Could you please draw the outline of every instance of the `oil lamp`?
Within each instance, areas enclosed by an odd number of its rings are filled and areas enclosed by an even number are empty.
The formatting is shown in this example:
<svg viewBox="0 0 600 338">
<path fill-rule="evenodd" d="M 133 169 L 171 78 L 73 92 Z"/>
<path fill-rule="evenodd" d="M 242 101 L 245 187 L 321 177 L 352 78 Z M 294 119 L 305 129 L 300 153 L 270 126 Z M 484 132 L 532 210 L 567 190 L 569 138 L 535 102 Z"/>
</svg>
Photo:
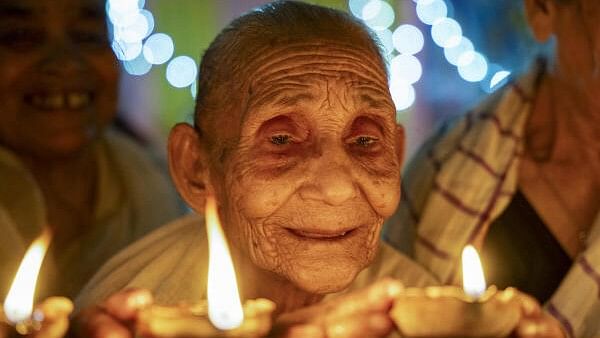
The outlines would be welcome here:
<svg viewBox="0 0 600 338">
<path fill-rule="evenodd" d="M 18 334 L 25 335 L 39 329 L 43 320 L 43 313 L 33 310 L 34 304 L 34 295 L 39 272 L 52 236 L 50 231 L 47 228 L 29 247 L 19 267 L 12 284 L 3 304 L 3 308 L 0 312 L 0 321 L 4 322 L 15 329 Z"/>
<path fill-rule="evenodd" d="M 420 288 L 408 288 L 395 300 L 391 313 L 393 319 L 402 335 L 406 337 L 503 337 L 507 336 L 514 330 L 520 317 L 520 306 L 516 299 L 514 289 L 509 289 L 498 291 L 494 285 L 487 288 L 480 260 L 474 247 L 468 245 L 462 251 L 462 262 L 463 288 L 448 286 Z"/>
<path fill-rule="evenodd" d="M 240 299 L 235 272 L 225 235 L 220 225 L 215 198 L 208 196 L 206 204 L 206 212 L 205 216 L 209 247 L 209 260 L 207 290 L 207 300 L 201 302 L 191 306 L 182 305 L 178 307 L 153 305 L 143 310 L 139 316 L 137 331 L 141 336 L 183 336 L 192 338 L 211 337 L 263 337 L 270 331 L 272 323 L 271 315 L 275 308 L 275 304 L 271 301 L 266 299 L 247 300 L 243 306 Z"/>
</svg>

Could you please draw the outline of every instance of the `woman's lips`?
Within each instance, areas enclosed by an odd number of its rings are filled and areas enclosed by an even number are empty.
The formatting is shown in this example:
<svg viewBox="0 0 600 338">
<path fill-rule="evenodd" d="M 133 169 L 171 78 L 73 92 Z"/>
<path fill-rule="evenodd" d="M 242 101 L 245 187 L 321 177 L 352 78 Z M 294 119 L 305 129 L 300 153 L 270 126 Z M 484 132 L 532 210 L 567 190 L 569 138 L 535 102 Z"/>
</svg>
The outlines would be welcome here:
<svg viewBox="0 0 600 338">
<path fill-rule="evenodd" d="M 286 229 L 296 236 L 310 239 L 327 240 L 332 240 L 341 239 L 346 237 L 353 233 L 356 228 L 346 230 L 334 231 L 309 230 L 292 229 Z"/>
<path fill-rule="evenodd" d="M 89 106 L 93 99 L 92 93 L 87 91 L 64 91 L 66 92 L 36 93 L 26 94 L 24 100 L 27 104 L 39 110 L 49 111 L 60 110 L 79 110 Z"/>
</svg>

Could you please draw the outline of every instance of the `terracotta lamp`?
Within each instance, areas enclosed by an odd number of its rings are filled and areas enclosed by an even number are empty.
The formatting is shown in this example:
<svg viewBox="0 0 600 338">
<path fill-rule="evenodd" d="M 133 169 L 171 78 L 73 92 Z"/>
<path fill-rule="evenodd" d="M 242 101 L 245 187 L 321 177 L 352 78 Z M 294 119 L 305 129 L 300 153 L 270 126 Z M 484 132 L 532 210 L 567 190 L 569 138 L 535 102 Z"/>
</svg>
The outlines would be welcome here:
<svg viewBox="0 0 600 338">
<path fill-rule="evenodd" d="M 397 298 L 391 311 L 391 315 L 403 337 L 506 337 L 514 330 L 520 317 L 520 306 L 514 297 L 515 289 L 509 289 L 500 291 L 494 286 L 487 288 L 478 254 L 472 246 L 468 245 L 464 249 L 462 254 L 463 288 L 448 286 L 420 288 L 409 288 Z"/>
</svg>

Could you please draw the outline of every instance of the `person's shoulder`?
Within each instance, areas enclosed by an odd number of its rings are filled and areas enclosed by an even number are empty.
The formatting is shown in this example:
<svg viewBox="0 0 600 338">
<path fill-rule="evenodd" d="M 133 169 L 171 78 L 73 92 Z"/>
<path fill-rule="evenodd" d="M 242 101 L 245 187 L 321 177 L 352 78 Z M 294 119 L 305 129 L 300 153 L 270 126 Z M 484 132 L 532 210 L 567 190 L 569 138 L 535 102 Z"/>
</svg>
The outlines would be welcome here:
<svg viewBox="0 0 600 338">
<path fill-rule="evenodd" d="M 191 214 L 180 218 L 160 227 L 123 249 L 104 264 L 81 291 L 77 301 L 78 308 L 84 307 L 102 300 L 117 291 L 130 287 L 136 287 L 147 288 L 152 290 L 162 283 L 164 279 L 168 278 L 182 257 L 189 256 L 197 256 L 196 251 L 205 250 L 207 245 L 203 217 L 195 214 Z"/>
</svg>

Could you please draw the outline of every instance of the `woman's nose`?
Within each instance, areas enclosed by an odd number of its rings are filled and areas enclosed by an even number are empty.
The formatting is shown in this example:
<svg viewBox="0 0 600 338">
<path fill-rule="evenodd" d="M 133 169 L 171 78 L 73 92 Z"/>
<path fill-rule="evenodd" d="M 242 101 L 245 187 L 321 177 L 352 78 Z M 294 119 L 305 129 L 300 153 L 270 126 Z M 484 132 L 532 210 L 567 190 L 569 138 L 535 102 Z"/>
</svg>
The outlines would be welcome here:
<svg viewBox="0 0 600 338">
<path fill-rule="evenodd" d="M 38 64 L 43 72 L 51 75 L 56 74 L 75 74 L 81 71 L 85 68 L 85 63 L 81 55 L 81 51 L 76 48 L 78 47 L 68 41 L 60 40 L 50 41 L 45 49 L 44 53 Z"/>
<path fill-rule="evenodd" d="M 330 153 L 324 153 L 314 160 L 317 163 L 313 163 L 312 170 L 306 174 L 312 176 L 307 179 L 307 184 L 300 189 L 300 196 L 304 199 L 310 199 L 324 202 L 330 205 L 340 205 L 356 197 L 357 191 L 357 186 L 352 174 L 347 158 L 346 154 L 335 154 Z"/>
</svg>

